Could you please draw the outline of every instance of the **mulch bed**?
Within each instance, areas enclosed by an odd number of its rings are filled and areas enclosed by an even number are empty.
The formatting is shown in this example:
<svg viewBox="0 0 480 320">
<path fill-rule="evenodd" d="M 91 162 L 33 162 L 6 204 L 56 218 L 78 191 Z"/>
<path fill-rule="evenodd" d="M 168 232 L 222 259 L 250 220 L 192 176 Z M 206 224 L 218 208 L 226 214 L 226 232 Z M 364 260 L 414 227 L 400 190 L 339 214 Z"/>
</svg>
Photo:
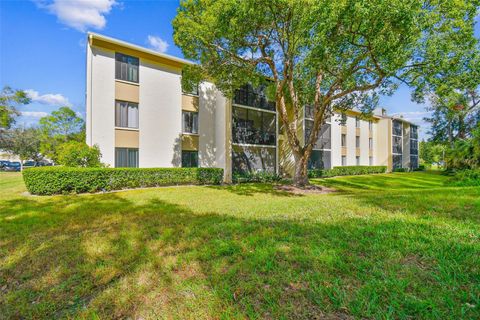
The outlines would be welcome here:
<svg viewBox="0 0 480 320">
<path fill-rule="evenodd" d="M 331 188 L 316 186 L 318 185 L 309 185 L 302 188 L 290 185 L 277 185 L 279 186 L 275 186 L 275 189 L 279 191 L 288 192 L 294 194 L 300 195 L 307 194 L 326 194 L 335 192 L 337 190 Z"/>
</svg>

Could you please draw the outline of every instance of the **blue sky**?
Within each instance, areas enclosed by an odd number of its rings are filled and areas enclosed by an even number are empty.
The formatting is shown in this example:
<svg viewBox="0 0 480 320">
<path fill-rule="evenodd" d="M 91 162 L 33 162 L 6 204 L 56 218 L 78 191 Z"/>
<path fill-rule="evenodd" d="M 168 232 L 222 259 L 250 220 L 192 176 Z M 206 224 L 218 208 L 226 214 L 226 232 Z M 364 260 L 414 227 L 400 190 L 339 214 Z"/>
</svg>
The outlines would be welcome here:
<svg viewBox="0 0 480 320">
<path fill-rule="evenodd" d="M 8 85 L 14 88 L 27 90 L 33 99 L 32 104 L 19 108 L 23 115 L 18 122 L 25 125 L 35 124 L 39 118 L 63 105 L 68 105 L 84 117 L 85 113 L 85 53 L 86 31 L 92 31 L 167 53 L 171 55 L 182 57 L 181 50 L 173 44 L 171 22 L 175 15 L 179 1 L 132 1 L 100 0 L 84 1 L 72 0 L 67 1 L 55 0 L 16 1 L 2 0 L 0 4 L 0 86 Z M 421 135 L 424 136 L 426 129 L 421 120 L 425 115 L 424 106 L 411 102 L 409 89 L 401 86 L 394 96 L 383 98 L 381 102 L 390 114 L 402 114 L 408 119 L 421 125 Z M 480 31 L 477 24 L 476 34 L 480 37 Z"/>
</svg>

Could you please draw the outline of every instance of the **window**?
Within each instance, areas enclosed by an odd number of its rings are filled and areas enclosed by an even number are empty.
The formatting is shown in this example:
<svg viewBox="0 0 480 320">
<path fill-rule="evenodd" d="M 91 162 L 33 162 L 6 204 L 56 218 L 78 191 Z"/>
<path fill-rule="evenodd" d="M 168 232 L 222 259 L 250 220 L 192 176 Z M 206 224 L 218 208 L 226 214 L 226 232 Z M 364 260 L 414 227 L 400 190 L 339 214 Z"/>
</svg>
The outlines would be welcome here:
<svg viewBox="0 0 480 320">
<path fill-rule="evenodd" d="M 340 125 L 345 126 L 346 126 L 347 120 L 347 115 L 344 113 L 342 113 L 341 116 Z"/>
<path fill-rule="evenodd" d="M 373 123 L 372 120 L 369 120 L 368 124 L 369 122 L 369 131 L 372 131 L 373 127 Z"/>
<path fill-rule="evenodd" d="M 346 147 L 346 134 L 342 134 L 341 137 L 341 145 L 342 147 Z"/>
<path fill-rule="evenodd" d="M 187 167 L 185 168 L 192 167 L 198 167 L 198 151 L 182 151 L 182 167 Z"/>
<path fill-rule="evenodd" d="M 115 53 L 115 58 L 116 62 L 115 67 L 115 75 L 116 79 L 132 82 L 139 83 L 139 59 L 135 57 L 130 56 L 119 53 Z"/>
<path fill-rule="evenodd" d="M 182 115 L 183 117 L 183 133 L 187 133 L 198 134 L 198 112 L 193 112 L 183 111 Z"/>
<path fill-rule="evenodd" d="M 139 151 L 138 149 L 130 148 L 115 148 L 115 167 L 138 167 L 139 165 Z"/>
<path fill-rule="evenodd" d="M 356 128 L 360 128 L 360 120 L 358 116 L 355 117 L 355 122 Z"/>
<path fill-rule="evenodd" d="M 138 104 L 129 102 L 121 101 L 116 101 L 115 108 L 115 127 L 132 128 L 138 128 L 138 121 L 139 117 L 138 110 Z"/>
<path fill-rule="evenodd" d="M 398 154 L 402 154 L 403 150 L 402 141 L 402 137 L 397 136 L 393 136 L 393 142 L 392 149 L 392 153 Z"/>
<path fill-rule="evenodd" d="M 347 164 L 346 156 L 342 156 L 341 159 L 341 164 L 342 166 L 346 166 Z"/>
<path fill-rule="evenodd" d="M 195 85 L 193 86 L 191 91 L 187 91 L 183 90 L 183 89 L 182 87 L 182 91 L 185 95 L 186 94 L 197 96 L 199 95 L 199 89 L 198 85 Z"/>
<path fill-rule="evenodd" d="M 373 166 L 373 157 L 370 156 L 369 159 L 369 166 Z"/>
<path fill-rule="evenodd" d="M 356 156 L 356 165 L 359 166 L 360 164 L 360 156 Z"/>
<path fill-rule="evenodd" d="M 402 130 L 403 126 L 402 122 L 401 122 L 397 120 L 393 120 L 393 130 L 392 134 L 398 136 L 402 136 Z"/>
<path fill-rule="evenodd" d="M 411 134 L 410 138 L 413 139 L 418 139 L 418 127 L 414 125 L 411 125 Z"/>
<path fill-rule="evenodd" d="M 369 150 L 373 150 L 373 138 L 369 138 Z"/>
<path fill-rule="evenodd" d="M 358 136 L 356 136 L 356 148 L 360 148 L 360 137 Z"/>
</svg>

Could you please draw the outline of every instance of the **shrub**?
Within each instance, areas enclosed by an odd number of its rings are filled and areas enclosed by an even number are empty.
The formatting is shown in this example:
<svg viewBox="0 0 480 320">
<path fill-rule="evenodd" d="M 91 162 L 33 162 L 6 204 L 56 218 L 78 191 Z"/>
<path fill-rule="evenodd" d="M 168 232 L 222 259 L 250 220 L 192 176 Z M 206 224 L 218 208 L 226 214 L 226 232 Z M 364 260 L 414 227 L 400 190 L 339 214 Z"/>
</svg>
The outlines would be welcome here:
<svg viewBox="0 0 480 320">
<path fill-rule="evenodd" d="M 406 168 L 396 168 L 391 171 L 395 172 L 408 172 L 408 169 Z"/>
<path fill-rule="evenodd" d="M 101 167 L 102 165 L 100 161 L 101 156 L 100 149 L 96 145 L 92 147 L 88 146 L 85 142 L 72 141 L 64 143 L 59 146 L 57 152 L 57 162 L 61 165 L 69 167 Z"/>
<path fill-rule="evenodd" d="M 480 169 L 475 169 L 477 170 L 460 170 L 454 173 L 454 174 L 451 179 L 450 177 L 449 183 L 450 185 L 457 186 L 480 186 Z"/>
<path fill-rule="evenodd" d="M 375 174 L 380 173 L 385 173 L 388 167 L 384 166 L 343 166 L 341 167 L 335 167 L 331 169 L 325 169 L 327 170 L 321 169 L 309 170 L 308 174 L 310 178 L 322 178 L 338 176 L 351 175 Z"/>
<path fill-rule="evenodd" d="M 283 179 L 278 175 L 274 173 L 262 172 L 256 172 L 254 173 L 234 173 L 232 177 L 232 182 L 235 183 L 258 182 L 265 183 L 277 182 Z"/>
<path fill-rule="evenodd" d="M 33 168 L 23 172 L 23 177 L 28 191 L 32 194 L 43 195 L 77 193 L 107 191 L 124 189 L 128 188 L 151 187 L 171 185 L 194 184 L 221 184 L 223 176 L 223 169 L 213 168 L 80 168 L 58 167 L 44 167 L 40 168 Z"/>
</svg>

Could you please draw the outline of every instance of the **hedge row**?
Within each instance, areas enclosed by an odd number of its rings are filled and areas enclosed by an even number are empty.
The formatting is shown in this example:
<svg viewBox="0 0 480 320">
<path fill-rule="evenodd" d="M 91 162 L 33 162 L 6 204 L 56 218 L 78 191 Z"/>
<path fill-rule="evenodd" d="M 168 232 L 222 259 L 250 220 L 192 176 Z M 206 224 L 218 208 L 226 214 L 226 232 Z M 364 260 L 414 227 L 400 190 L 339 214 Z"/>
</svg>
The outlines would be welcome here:
<svg viewBox="0 0 480 320">
<path fill-rule="evenodd" d="M 469 169 L 465 170 L 460 170 L 455 172 L 452 178 L 450 178 L 449 183 L 450 185 L 457 186 L 480 186 L 480 169 Z"/>
<path fill-rule="evenodd" d="M 243 173 L 234 173 L 232 176 L 232 182 L 235 183 L 248 183 L 252 182 L 267 183 L 272 183 L 281 181 L 282 179 L 280 176 L 274 173 L 264 172 L 247 172 Z"/>
<path fill-rule="evenodd" d="M 32 194 L 43 195 L 94 192 L 126 189 L 128 188 L 153 187 L 171 185 L 198 184 L 221 184 L 223 177 L 223 169 L 213 168 L 78 168 L 56 167 L 44 167 L 42 168 L 34 168 L 23 171 L 23 176 L 27 189 Z"/>
<path fill-rule="evenodd" d="M 324 178 L 337 176 L 354 175 L 374 174 L 381 173 L 385 173 L 388 167 L 384 166 L 342 166 L 340 167 L 335 167 L 331 169 L 321 169 L 309 170 L 308 173 L 309 178 Z"/>
</svg>

